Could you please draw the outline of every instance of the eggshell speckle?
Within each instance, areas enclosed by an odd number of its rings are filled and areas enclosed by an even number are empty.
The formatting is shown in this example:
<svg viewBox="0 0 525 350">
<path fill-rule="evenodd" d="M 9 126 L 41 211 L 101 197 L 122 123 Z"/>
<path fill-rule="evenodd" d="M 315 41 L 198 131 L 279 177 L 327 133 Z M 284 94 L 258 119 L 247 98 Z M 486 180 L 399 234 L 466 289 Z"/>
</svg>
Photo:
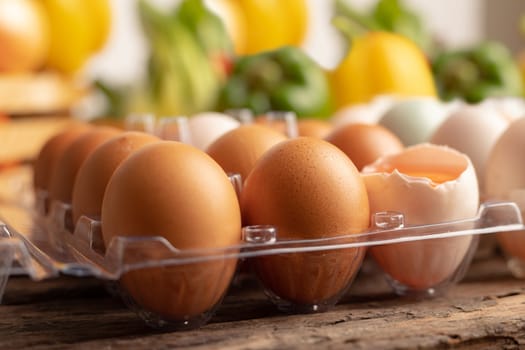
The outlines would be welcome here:
<svg viewBox="0 0 525 350">
<path fill-rule="evenodd" d="M 112 138 L 103 143 L 88 156 L 80 168 L 77 175 L 73 189 L 72 200 L 72 206 L 73 222 L 77 222 L 80 216 L 84 215 L 94 218 L 100 218 L 103 197 L 108 181 L 119 164 L 133 152 L 147 144 L 160 140 L 152 135 L 140 132 L 124 132 Z"/>
<path fill-rule="evenodd" d="M 162 236 L 179 250 L 218 248 L 236 245 L 240 242 L 241 220 L 239 204 L 236 193 L 227 176 L 218 164 L 204 152 L 192 146 L 173 141 L 160 141 L 145 146 L 125 159 L 115 171 L 107 186 L 102 205 L 102 231 L 106 247 L 116 236 Z M 236 267 L 236 258 L 217 260 L 187 265 L 158 267 L 131 271 L 122 276 L 121 284 L 140 307 L 170 320 L 184 320 L 198 317 L 212 309 L 220 300 L 230 283 Z"/>
<path fill-rule="evenodd" d="M 369 226 L 369 208 L 365 187 L 356 168 L 346 155 L 336 147 L 323 140 L 306 137 L 301 137 L 278 143 L 261 157 L 247 179 L 241 195 L 241 205 L 244 219 L 247 225 L 267 224 L 276 226 L 279 239 L 320 238 L 362 232 Z M 321 304 L 338 297 L 342 291 L 346 288 L 359 267 L 364 251 L 360 248 L 314 253 L 300 253 L 288 255 L 274 255 L 255 259 L 254 265 L 259 276 L 268 288 L 279 297 L 292 303 L 304 305 Z"/>
</svg>

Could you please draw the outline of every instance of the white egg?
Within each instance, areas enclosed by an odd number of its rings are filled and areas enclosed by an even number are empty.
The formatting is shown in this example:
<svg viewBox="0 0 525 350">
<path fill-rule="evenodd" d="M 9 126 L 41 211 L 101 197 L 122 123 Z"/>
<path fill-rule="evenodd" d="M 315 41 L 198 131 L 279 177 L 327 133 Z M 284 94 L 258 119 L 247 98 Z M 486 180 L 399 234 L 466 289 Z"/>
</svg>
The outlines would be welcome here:
<svg viewBox="0 0 525 350">
<path fill-rule="evenodd" d="M 485 169 L 485 175 L 486 179 L 484 184 L 486 193 L 489 198 L 496 199 L 508 200 L 512 191 L 525 189 L 525 118 L 520 118 L 510 124 L 494 144 L 488 157 Z M 525 207 L 521 209 L 525 210 Z"/>
<path fill-rule="evenodd" d="M 500 112 L 505 117 L 510 121 L 523 117 L 525 117 L 525 99 L 520 97 L 512 97 L 493 97 L 485 99 L 484 101 L 479 104 L 483 106 L 488 105 L 494 108 Z"/>
<path fill-rule="evenodd" d="M 335 113 L 332 119 L 332 123 L 336 127 L 342 126 L 351 123 L 358 123 L 375 124 L 382 116 L 397 100 L 394 96 L 382 95 L 375 98 L 368 103 L 350 105 L 339 110 Z"/>
<path fill-rule="evenodd" d="M 475 168 L 480 188 L 481 195 L 484 196 L 484 170 L 490 151 L 497 140 L 508 126 L 509 122 L 502 114 L 492 107 L 485 105 L 466 105 L 458 109 L 447 118 L 434 133 L 430 139 L 431 144 L 445 145 L 453 148 L 469 156 Z"/>
<path fill-rule="evenodd" d="M 394 105 L 380 118 L 379 123 L 394 132 L 402 141 L 407 146 L 427 142 L 434 131 L 442 122 L 445 118 L 447 111 L 439 101 L 433 98 L 422 98 L 412 98 L 399 102 Z"/>
<path fill-rule="evenodd" d="M 399 153 L 382 157 L 362 170 L 362 176 L 365 182 L 369 199 L 371 213 L 390 211 L 401 212 L 404 216 L 406 225 L 424 225 L 474 217 L 479 207 L 479 197 L 477 179 L 470 159 L 465 155 L 447 147 L 428 144 L 420 144 L 407 148 Z M 421 240 L 412 242 L 398 243 L 371 247 L 370 252 L 373 258 L 389 276 L 396 291 L 401 294 L 410 291 L 428 293 L 451 281 L 459 270 L 475 240 L 469 235 L 450 238 Z"/>
<path fill-rule="evenodd" d="M 200 149 L 204 150 L 213 142 L 218 138 L 227 132 L 236 128 L 240 125 L 240 122 L 233 118 L 225 114 L 216 112 L 203 112 L 190 117 L 188 121 L 188 126 L 190 133 L 191 144 Z"/>
<path fill-rule="evenodd" d="M 461 108 L 467 105 L 467 103 L 460 99 L 452 99 L 454 100 L 446 101 L 441 101 L 442 106 L 444 110 L 444 113 L 446 119 L 447 117 Z"/>
<path fill-rule="evenodd" d="M 487 161 L 485 172 L 485 191 L 488 198 L 492 200 L 507 200 L 515 202 L 519 207 L 523 215 L 525 212 L 525 118 L 520 118 L 511 123 L 495 144 Z M 501 233 L 496 236 L 497 240 L 510 259 L 517 259 L 520 263 L 510 263 L 509 266 L 514 274 L 521 278 L 525 278 L 525 271 L 523 267 L 525 263 L 525 232 L 521 231 Z"/>
</svg>

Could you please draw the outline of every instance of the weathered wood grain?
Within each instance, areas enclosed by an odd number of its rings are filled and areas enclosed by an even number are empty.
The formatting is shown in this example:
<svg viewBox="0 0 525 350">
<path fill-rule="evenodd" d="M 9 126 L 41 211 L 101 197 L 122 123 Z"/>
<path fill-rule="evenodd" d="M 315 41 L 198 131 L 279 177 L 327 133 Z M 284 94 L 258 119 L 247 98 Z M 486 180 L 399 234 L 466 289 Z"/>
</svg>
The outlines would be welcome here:
<svg viewBox="0 0 525 350">
<path fill-rule="evenodd" d="M 250 282 L 241 287 L 233 288 L 211 322 L 198 330 L 180 332 L 151 330 L 118 299 L 108 295 L 102 282 L 92 279 L 64 278 L 41 282 L 33 282 L 23 278 L 13 278 L 9 281 L 3 305 L 0 305 L 0 349 L 93 349 L 174 349 L 185 348 L 200 349 L 213 348 L 246 349 L 338 348 L 345 349 L 445 349 L 449 348 L 476 349 L 525 349 L 525 282 L 512 278 L 499 257 L 475 262 L 466 279 L 443 296 L 428 300 L 413 300 L 394 296 L 380 277 L 371 273 L 362 273 L 342 302 L 329 312 L 304 315 L 285 315 L 276 310 L 257 286 Z"/>
</svg>

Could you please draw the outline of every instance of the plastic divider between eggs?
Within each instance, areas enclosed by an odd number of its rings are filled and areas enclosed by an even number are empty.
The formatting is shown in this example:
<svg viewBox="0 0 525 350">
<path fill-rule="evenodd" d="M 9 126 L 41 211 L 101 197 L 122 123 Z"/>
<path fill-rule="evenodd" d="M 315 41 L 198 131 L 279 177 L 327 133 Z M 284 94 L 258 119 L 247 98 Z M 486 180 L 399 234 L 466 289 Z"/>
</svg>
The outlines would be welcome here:
<svg viewBox="0 0 525 350">
<path fill-rule="evenodd" d="M 13 205 L 7 213 L 3 212 L 0 242 L 1 255 L 0 266 L 0 275 L 4 278 L 12 274 L 24 273 L 36 280 L 52 277 L 60 273 L 78 276 L 94 276 L 110 280 L 117 280 L 124 272 L 140 268 L 183 265 L 228 258 L 250 258 L 280 254 L 300 253 L 375 246 L 435 239 L 441 239 L 469 235 L 477 235 L 501 232 L 520 231 L 525 229 L 518 206 L 512 202 L 489 202 L 481 205 L 478 214 L 473 218 L 428 225 L 405 226 L 402 213 L 386 212 L 374 214 L 371 229 L 366 232 L 327 238 L 298 240 L 279 240 L 277 228 L 270 225 L 248 226 L 243 228 L 243 238 L 241 244 L 222 249 L 204 250 L 180 250 L 173 246 L 164 237 L 116 237 L 104 250 L 100 228 L 100 221 L 86 217 L 81 217 L 73 233 L 67 229 L 71 209 L 69 205 L 55 201 L 51 206 L 49 215 L 45 218 L 31 209 Z M 15 220 L 18 212 L 23 212 L 32 223 L 22 223 L 27 231 L 18 230 L 10 224 L 10 213 Z"/>
<path fill-rule="evenodd" d="M 39 193 L 33 206 L 11 203 L 1 203 L 0 216 L 0 302 L 9 276 L 25 274 L 36 280 L 56 277 L 61 274 L 80 277 L 91 276 L 107 281 L 113 294 L 120 296 L 131 309 L 150 326 L 183 329 L 199 327 L 209 320 L 220 305 L 224 295 L 217 295 L 218 300 L 211 308 L 192 316 L 184 314 L 175 320 L 139 305 L 122 285 L 123 278 L 139 270 L 161 271 L 157 268 L 179 275 L 183 280 L 197 278 L 201 280 L 208 275 L 211 283 L 234 283 L 230 269 L 240 261 L 251 261 L 269 299 L 282 311 L 296 313 L 324 311 L 335 305 L 350 287 L 360 267 L 368 247 L 427 242 L 444 242 L 455 237 L 473 237 L 470 249 L 461 259 L 461 264 L 445 280 L 421 291 L 415 291 L 384 274 L 395 293 L 401 295 L 414 293 L 418 296 L 433 296 L 461 279 L 472 259 L 478 235 L 502 232 L 525 232 L 520 209 L 514 202 L 491 202 L 482 204 L 476 216 L 472 218 L 429 225 L 407 226 L 402 213 L 394 212 L 374 213 L 369 230 L 362 233 L 315 239 L 280 239 L 277 227 L 270 225 L 246 226 L 242 228 L 242 239 L 238 245 L 217 249 L 180 250 L 163 237 L 115 237 L 105 247 L 102 235 L 100 219 L 82 216 L 73 228 L 71 205 L 56 201 L 49 203 L 45 193 Z M 292 272 L 298 266 L 307 272 L 291 278 L 287 277 L 286 267 Z M 241 188 L 240 178 L 232 173 L 230 179 L 238 193 Z M 276 275 L 271 273 L 273 264 L 281 265 L 284 272 Z"/>
</svg>

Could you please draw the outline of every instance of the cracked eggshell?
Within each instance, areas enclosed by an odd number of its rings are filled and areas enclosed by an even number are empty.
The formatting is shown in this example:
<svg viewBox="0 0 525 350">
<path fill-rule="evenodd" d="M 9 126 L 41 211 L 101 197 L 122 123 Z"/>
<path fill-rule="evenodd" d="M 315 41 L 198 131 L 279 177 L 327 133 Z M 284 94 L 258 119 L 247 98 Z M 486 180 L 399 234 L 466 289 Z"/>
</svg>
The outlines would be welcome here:
<svg viewBox="0 0 525 350">
<path fill-rule="evenodd" d="M 372 213 L 387 211 L 396 211 L 404 214 L 406 225 L 424 225 L 474 217 L 479 207 L 479 197 L 477 179 L 470 159 L 465 155 L 448 147 L 429 144 L 422 144 L 406 148 L 403 152 L 383 157 L 362 170 L 362 176 L 366 185 Z M 460 237 L 399 243 L 372 247 L 369 251 L 375 260 L 392 280 L 410 290 L 426 290 L 447 281 L 455 272 L 464 260 L 473 240 L 473 236 L 460 236 Z"/>
</svg>

